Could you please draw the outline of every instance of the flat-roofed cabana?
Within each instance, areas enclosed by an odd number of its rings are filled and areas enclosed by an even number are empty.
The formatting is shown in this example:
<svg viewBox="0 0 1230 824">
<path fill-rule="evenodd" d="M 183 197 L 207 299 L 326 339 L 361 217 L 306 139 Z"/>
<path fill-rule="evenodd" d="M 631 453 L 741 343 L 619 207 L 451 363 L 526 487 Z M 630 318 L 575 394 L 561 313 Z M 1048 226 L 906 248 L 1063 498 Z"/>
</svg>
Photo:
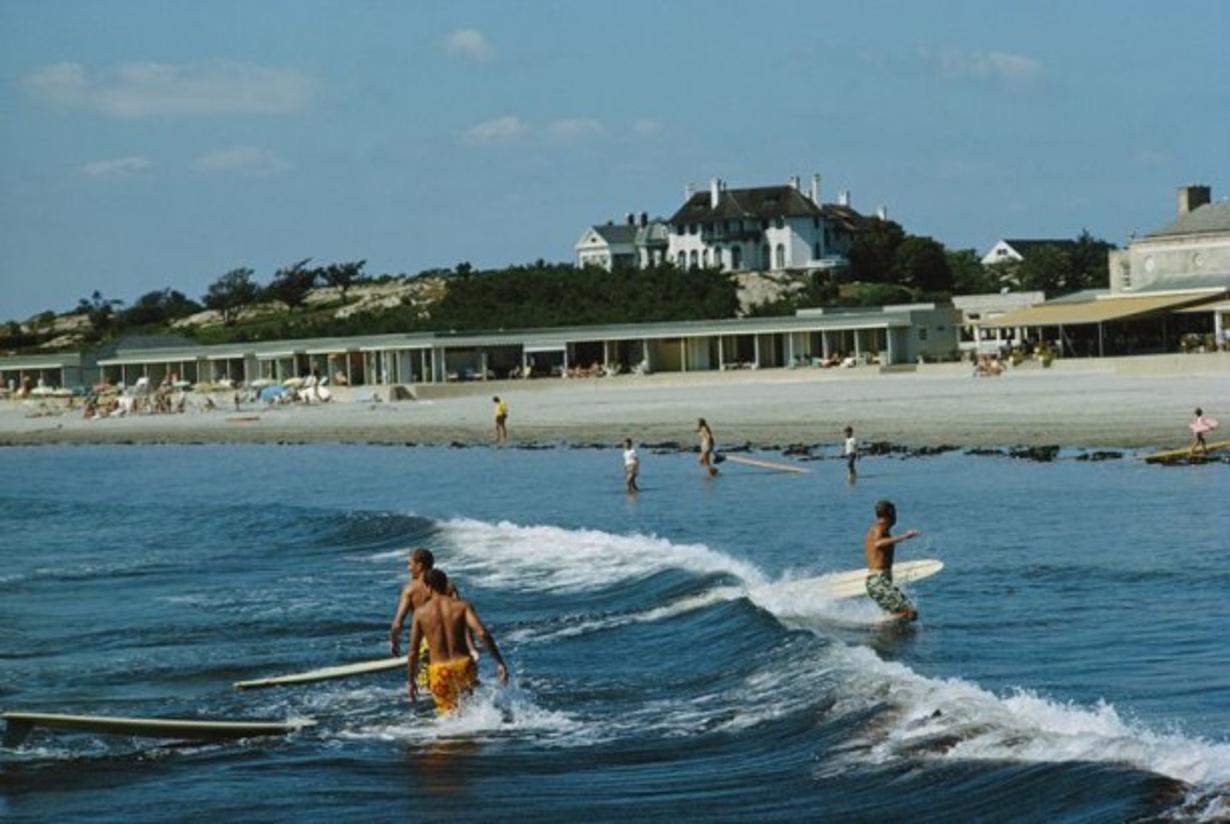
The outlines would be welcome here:
<svg viewBox="0 0 1230 824">
<path fill-rule="evenodd" d="M 23 356 L 0 357 L 0 384 L 9 389 L 19 389 L 24 379 L 29 378 L 34 387 L 41 386 L 54 389 L 75 387 L 83 384 L 82 355 L 76 352 L 65 352 Z"/>
</svg>

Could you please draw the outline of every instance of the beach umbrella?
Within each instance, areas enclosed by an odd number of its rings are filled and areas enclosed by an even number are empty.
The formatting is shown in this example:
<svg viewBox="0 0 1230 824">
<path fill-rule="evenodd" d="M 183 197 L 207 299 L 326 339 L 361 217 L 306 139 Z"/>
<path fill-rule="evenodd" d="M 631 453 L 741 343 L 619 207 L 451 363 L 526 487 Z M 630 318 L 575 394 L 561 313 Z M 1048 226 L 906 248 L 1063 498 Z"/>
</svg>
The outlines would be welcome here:
<svg viewBox="0 0 1230 824">
<path fill-rule="evenodd" d="M 268 402 L 272 402 L 286 393 L 286 389 L 279 386 L 266 386 L 260 389 L 259 396 L 260 400 Z"/>
<path fill-rule="evenodd" d="M 292 377 L 283 381 L 283 387 L 298 388 L 304 383 L 303 379 L 298 377 Z"/>
</svg>

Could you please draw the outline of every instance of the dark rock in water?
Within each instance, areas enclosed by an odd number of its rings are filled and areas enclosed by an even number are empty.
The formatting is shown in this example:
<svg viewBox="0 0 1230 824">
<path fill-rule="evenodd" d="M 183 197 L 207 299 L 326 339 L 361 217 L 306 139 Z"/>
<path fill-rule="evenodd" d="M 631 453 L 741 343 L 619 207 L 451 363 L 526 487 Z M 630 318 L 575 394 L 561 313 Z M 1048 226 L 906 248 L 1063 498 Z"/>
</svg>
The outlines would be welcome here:
<svg viewBox="0 0 1230 824">
<path fill-rule="evenodd" d="M 1079 461 L 1100 461 L 1121 459 L 1124 453 L 1116 451 L 1095 451 L 1091 453 L 1083 453 L 1075 458 Z"/>
<path fill-rule="evenodd" d="M 641 447 L 648 450 L 660 450 L 659 455 L 671 450 L 678 451 L 682 449 L 682 445 L 677 441 L 665 441 L 656 443 L 642 443 Z"/>
<path fill-rule="evenodd" d="M 810 457 L 812 454 L 812 446 L 804 444 L 792 444 L 782 451 L 783 456 L 789 456 Z"/>
<path fill-rule="evenodd" d="M 967 450 L 963 454 L 977 456 L 1002 456 L 1006 454 L 1005 450 L 997 448 L 975 447 Z"/>
<path fill-rule="evenodd" d="M 750 452 L 752 449 L 750 442 L 745 442 L 740 445 L 723 446 L 720 450 L 729 453 L 735 453 Z"/>
<path fill-rule="evenodd" d="M 569 448 L 577 450 L 584 449 L 602 449 L 611 448 L 606 444 L 598 443 L 594 443 L 575 443 L 569 444 Z"/>
<path fill-rule="evenodd" d="M 410 441 L 406 441 L 408 442 L 404 442 L 404 446 L 409 447 L 415 447 L 417 446 L 416 442 Z"/>
<path fill-rule="evenodd" d="M 468 448 L 468 444 L 458 441 L 452 441 L 449 445 L 450 448 L 457 449 L 463 449 Z"/>
<path fill-rule="evenodd" d="M 881 456 L 893 454 L 904 455 L 910 454 L 909 448 L 893 444 L 887 441 L 876 441 L 865 444 L 860 450 L 862 455 Z"/>
<path fill-rule="evenodd" d="M 549 450 L 554 448 L 554 445 L 550 444 L 540 444 L 536 442 L 526 442 L 522 443 L 514 444 L 513 448 L 523 450 L 535 451 L 540 450 Z"/>
<path fill-rule="evenodd" d="M 940 445 L 936 446 L 925 446 L 917 448 L 913 453 L 915 456 L 922 457 L 932 456 L 958 450 L 959 447 L 951 445 Z"/>
<path fill-rule="evenodd" d="M 1051 462 L 1057 457 L 1060 447 L 1056 445 L 1048 445 L 1044 446 L 1020 447 L 1013 447 L 1008 453 L 1011 458 L 1022 460 L 1030 460 L 1038 462 Z"/>
</svg>

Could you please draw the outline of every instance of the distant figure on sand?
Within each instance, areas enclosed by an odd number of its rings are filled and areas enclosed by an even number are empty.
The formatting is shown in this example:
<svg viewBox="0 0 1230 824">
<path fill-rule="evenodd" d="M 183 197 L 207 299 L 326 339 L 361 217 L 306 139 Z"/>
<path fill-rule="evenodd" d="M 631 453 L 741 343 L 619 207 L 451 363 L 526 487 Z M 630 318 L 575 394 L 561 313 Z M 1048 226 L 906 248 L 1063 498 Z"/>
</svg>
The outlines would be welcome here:
<svg viewBox="0 0 1230 824">
<path fill-rule="evenodd" d="M 624 463 L 624 472 L 626 491 L 630 493 L 640 492 L 636 482 L 639 471 L 639 461 L 637 453 L 630 438 L 625 438 L 623 455 Z"/>
<path fill-rule="evenodd" d="M 700 453 L 698 462 L 706 468 L 709 478 L 718 475 L 718 470 L 713 464 L 714 453 L 716 444 L 712 431 L 704 418 L 698 418 L 697 431 L 700 441 Z"/>
<path fill-rule="evenodd" d="M 896 522 L 896 507 L 891 501 L 882 499 L 876 502 L 874 511 L 877 519 L 867 530 L 864 541 L 864 547 L 868 572 L 865 585 L 867 593 L 881 608 L 899 618 L 910 621 L 917 620 L 917 611 L 907 598 L 892 582 L 892 567 L 894 559 L 894 548 L 896 544 L 920 535 L 919 531 L 912 529 L 898 536 L 893 536 L 889 533 Z"/>
<path fill-rule="evenodd" d="M 848 473 L 848 480 L 852 482 L 856 479 L 857 475 L 856 468 L 856 462 L 858 458 L 858 447 L 857 440 L 854 436 L 852 427 L 848 426 L 844 430 L 844 457 L 846 462 Z"/>
<path fill-rule="evenodd" d="M 494 409 L 494 421 L 496 441 L 498 445 L 507 441 L 507 432 L 506 423 L 509 412 L 509 408 L 506 402 L 498 396 L 493 397 Z"/>
<path fill-rule="evenodd" d="M 498 681 L 502 684 L 508 683 L 507 668 L 494 639 L 472 606 L 466 601 L 448 596 L 448 578 L 442 571 L 433 569 L 423 574 L 423 581 L 430 593 L 429 600 L 414 611 L 411 628 L 408 670 L 408 689 L 410 700 L 416 700 L 418 693 L 419 645 L 425 641 L 430 654 L 430 662 L 427 666 L 428 685 L 438 712 L 442 714 L 457 711 L 461 697 L 469 694 L 478 683 L 477 664 L 465 645 L 467 629 L 481 640 L 496 664 Z"/>
<path fill-rule="evenodd" d="M 1195 408 L 1194 417 L 1189 427 L 1193 435 L 1193 441 L 1191 447 L 1191 454 L 1195 455 L 1199 449 L 1202 455 L 1207 456 L 1208 450 L 1204 435 L 1219 427 L 1219 422 L 1212 418 L 1204 415 L 1201 408 Z"/>
</svg>

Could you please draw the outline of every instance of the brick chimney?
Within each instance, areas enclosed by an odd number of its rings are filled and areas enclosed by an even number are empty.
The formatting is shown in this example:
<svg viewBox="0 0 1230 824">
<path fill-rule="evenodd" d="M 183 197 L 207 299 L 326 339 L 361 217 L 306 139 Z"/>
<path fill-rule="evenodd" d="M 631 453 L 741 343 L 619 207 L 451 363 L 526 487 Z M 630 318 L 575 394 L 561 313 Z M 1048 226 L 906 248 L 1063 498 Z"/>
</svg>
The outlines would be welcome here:
<svg viewBox="0 0 1230 824">
<path fill-rule="evenodd" d="M 1211 187 L 1207 185 L 1193 184 L 1195 185 L 1180 186 L 1177 190 L 1177 207 L 1178 215 L 1181 216 L 1211 202 Z"/>
</svg>

